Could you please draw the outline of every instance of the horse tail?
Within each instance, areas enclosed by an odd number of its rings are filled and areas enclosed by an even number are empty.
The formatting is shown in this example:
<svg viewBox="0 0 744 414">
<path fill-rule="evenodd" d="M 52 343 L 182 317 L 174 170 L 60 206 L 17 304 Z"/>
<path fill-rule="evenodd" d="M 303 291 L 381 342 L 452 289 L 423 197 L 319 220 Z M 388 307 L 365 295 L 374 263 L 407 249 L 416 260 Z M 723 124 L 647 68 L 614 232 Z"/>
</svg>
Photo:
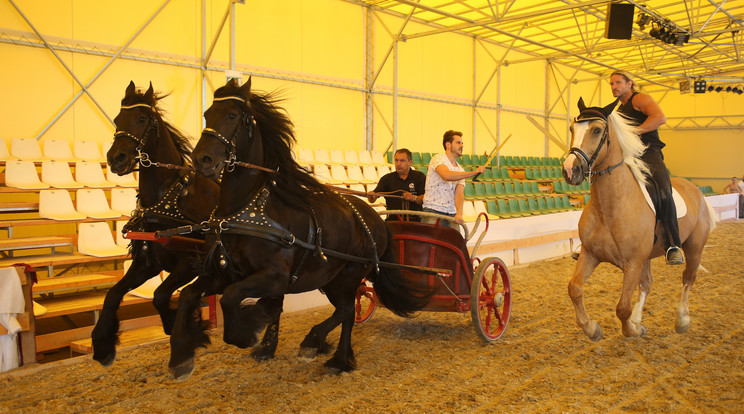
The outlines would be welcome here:
<svg viewBox="0 0 744 414">
<path fill-rule="evenodd" d="M 433 291 L 418 286 L 412 283 L 410 279 L 404 277 L 397 268 L 386 267 L 380 266 L 380 271 L 376 274 L 372 274 L 368 278 L 373 284 L 376 294 L 384 306 L 398 316 L 407 317 L 411 316 L 413 313 L 422 309 L 429 303 L 433 295 Z M 388 226 L 385 225 L 388 240 L 386 248 L 380 260 L 387 262 L 397 263 L 391 232 Z"/>
</svg>

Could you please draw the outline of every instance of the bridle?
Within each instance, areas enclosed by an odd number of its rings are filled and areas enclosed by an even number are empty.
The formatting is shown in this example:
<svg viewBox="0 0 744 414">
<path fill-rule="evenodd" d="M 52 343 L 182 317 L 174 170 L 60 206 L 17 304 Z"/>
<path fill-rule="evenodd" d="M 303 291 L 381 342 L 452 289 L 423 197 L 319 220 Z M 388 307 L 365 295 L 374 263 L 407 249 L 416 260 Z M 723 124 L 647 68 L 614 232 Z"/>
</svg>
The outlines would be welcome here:
<svg viewBox="0 0 744 414">
<path fill-rule="evenodd" d="M 155 129 L 156 136 L 159 137 L 159 123 L 155 115 L 154 108 L 147 104 L 141 103 L 121 107 L 122 110 L 132 109 L 138 107 L 148 108 L 150 112 L 150 117 L 148 120 L 147 125 L 140 137 L 137 137 L 127 131 L 117 130 L 114 135 L 114 139 L 121 137 L 127 138 L 131 140 L 137 145 L 136 150 L 138 155 L 135 157 L 141 166 L 145 168 L 152 166 L 173 169 L 192 169 L 192 167 L 157 162 L 150 160 L 149 155 L 143 151 L 147 141 L 148 134 L 151 129 Z"/>
<path fill-rule="evenodd" d="M 254 131 L 257 125 L 254 117 L 245 111 L 242 111 L 240 121 L 229 138 L 224 136 L 212 128 L 206 127 L 201 133 L 214 137 L 227 147 L 227 155 L 226 166 L 228 172 L 234 171 L 235 166 L 254 169 L 272 173 L 276 173 L 276 171 L 271 169 L 237 160 L 236 147 L 235 142 L 240 132 L 241 127 L 245 125 L 248 129 L 248 133 L 249 141 L 252 141 L 254 137 Z M 226 96 L 226 97 L 213 98 L 213 102 L 217 102 L 229 100 L 235 100 L 247 105 L 245 98 L 234 96 Z"/>
<path fill-rule="evenodd" d="M 589 179 L 590 183 L 594 181 L 594 176 L 601 176 L 609 173 L 616 168 L 623 164 L 623 161 L 602 171 L 594 171 L 592 167 L 597 159 L 598 154 L 604 145 L 607 145 L 607 151 L 602 161 L 608 158 L 610 150 L 609 125 L 608 117 L 603 113 L 594 109 L 585 109 L 575 118 L 574 122 L 583 122 L 595 120 L 602 120 L 605 124 L 604 132 L 591 158 L 579 147 L 571 147 L 569 153 L 577 157 L 582 165 L 582 169 L 586 178 Z"/>
</svg>

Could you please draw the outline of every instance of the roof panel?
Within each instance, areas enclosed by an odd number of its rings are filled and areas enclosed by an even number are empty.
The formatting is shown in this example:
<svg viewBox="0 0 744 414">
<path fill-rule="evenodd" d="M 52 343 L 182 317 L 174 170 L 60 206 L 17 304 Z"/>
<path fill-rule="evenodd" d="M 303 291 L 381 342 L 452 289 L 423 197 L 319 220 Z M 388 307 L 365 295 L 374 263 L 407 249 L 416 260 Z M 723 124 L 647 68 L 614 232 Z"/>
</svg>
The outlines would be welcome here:
<svg viewBox="0 0 744 414">
<path fill-rule="evenodd" d="M 416 26 L 408 26 L 403 34 L 410 39 L 452 32 L 479 37 L 485 41 L 508 47 L 513 44 L 514 50 L 534 56 L 546 58 L 598 74 L 604 74 L 615 69 L 627 70 L 648 81 L 673 86 L 683 77 L 708 79 L 712 80 L 729 78 L 732 73 L 744 73 L 744 0 L 668 0 L 624 1 L 635 5 L 634 21 L 631 40 L 604 39 L 604 32 L 608 0 L 505 0 L 356 0 L 387 13 L 405 16 L 414 11 L 412 18 L 425 25 L 424 30 Z M 642 30 L 637 23 L 642 13 L 659 22 L 657 28 L 665 25 L 691 34 L 689 41 L 683 45 L 668 44 L 652 37 L 649 32 L 655 25 L 649 21 Z"/>
</svg>

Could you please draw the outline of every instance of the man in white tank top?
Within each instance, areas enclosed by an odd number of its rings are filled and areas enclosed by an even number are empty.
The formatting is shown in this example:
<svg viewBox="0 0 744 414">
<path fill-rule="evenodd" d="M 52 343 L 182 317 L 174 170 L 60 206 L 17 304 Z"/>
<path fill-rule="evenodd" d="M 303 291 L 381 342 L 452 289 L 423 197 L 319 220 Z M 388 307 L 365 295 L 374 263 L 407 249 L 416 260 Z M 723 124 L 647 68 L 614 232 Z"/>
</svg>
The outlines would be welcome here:
<svg viewBox="0 0 744 414">
<path fill-rule="evenodd" d="M 486 166 L 480 166 L 475 171 L 467 172 L 457 163 L 457 159 L 463 154 L 464 145 L 462 139 L 462 132 L 450 130 L 443 134 L 443 145 L 445 152 L 434 156 L 429 163 L 423 205 L 423 211 L 441 214 L 455 218 L 455 223 L 460 224 L 464 222 L 462 217 L 463 211 L 465 179 L 472 177 L 485 171 Z M 435 223 L 436 219 L 424 217 L 421 222 Z M 441 221 L 440 224 L 450 225 L 449 221 Z"/>
</svg>

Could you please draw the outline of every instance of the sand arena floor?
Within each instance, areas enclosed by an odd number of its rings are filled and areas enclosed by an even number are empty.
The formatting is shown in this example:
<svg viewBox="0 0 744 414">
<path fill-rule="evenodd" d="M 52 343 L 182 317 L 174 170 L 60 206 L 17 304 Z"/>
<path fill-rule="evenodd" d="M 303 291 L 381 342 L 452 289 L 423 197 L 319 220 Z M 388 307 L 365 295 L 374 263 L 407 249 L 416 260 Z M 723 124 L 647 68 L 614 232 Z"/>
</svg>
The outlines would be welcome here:
<svg viewBox="0 0 744 414">
<path fill-rule="evenodd" d="M 692 326 L 684 336 L 674 333 L 675 311 L 681 292 L 681 269 L 664 265 L 660 258 L 652 262 L 654 284 L 642 319 L 649 332 L 645 338 L 624 339 L 615 312 L 621 281 L 621 271 L 603 263 L 590 278 L 585 291 L 587 310 L 603 327 L 605 339 L 591 343 L 576 325 L 566 287 L 576 262 L 565 257 L 512 269 L 513 307 L 509 328 L 501 340 L 489 345 L 477 338 L 468 314 L 422 313 L 411 319 L 401 319 L 380 308 L 370 321 L 354 328 L 353 343 L 359 368 L 354 372 L 333 376 L 324 374 L 322 364 L 327 356 L 308 361 L 296 357 L 299 344 L 311 327 L 329 315 L 331 307 L 283 315 L 276 359 L 259 364 L 249 357 L 249 351 L 225 345 L 216 332 L 209 347 L 198 352 L 196 369 L 190 378 L 182 383 L 172 380 L 167 369 L 168 343 L 141 347 L 120 352 L 114 365 L 106 370 L 87 357 L 1 375 L 0 412 L 46 413 L 137 412 L 159 413 L 176 412 L 308 412 L 375 413 L 448 412 L 672 412 L 677 413 L 744 412 L 744 284 L 744 222 L 723 223 L 713 232 L 703 255 L 703 266 L 690 298 Z M 328 337 L 335 345 L 339 328 Z"/>
</svg>

